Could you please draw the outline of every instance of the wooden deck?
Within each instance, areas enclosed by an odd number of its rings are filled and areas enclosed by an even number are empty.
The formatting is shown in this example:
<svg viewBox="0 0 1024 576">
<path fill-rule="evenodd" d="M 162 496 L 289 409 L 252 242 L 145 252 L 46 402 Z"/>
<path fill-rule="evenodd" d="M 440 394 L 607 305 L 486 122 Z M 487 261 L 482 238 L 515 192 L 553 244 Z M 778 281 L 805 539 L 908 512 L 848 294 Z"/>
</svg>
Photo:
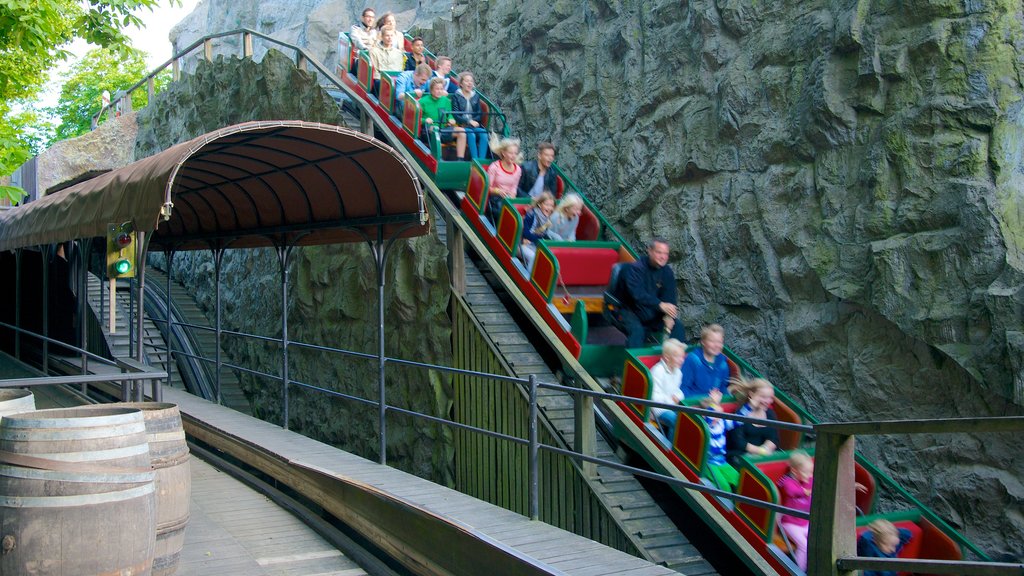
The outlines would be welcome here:
<svg viewBox="0 0 1024 576">
<path fill-rule="evenodd" d="M 272 475 L 312 474 L 301 481 L 312 485 L 313 498 L 330 496 L 330 502 L 318 501 L 348 523 L 365 520 L 365 527 L 376 533 L 368 536 L 377 544 L 410 560 L 426 563 L 446 558 L 455 563 L 469 563 L 475 554 L 504 558 L 508 565 L 491 565 L 486 571 L 492 574 L 514 574 L 528 566 L 528 573 L 637 576 L 673 575 L 678 573 L 559 529 L 527 518 L 387 466 L 383 466 L 252 417 L 173 389 L 165 391 L 165 400 L 179 405 L 187 432 L 198 438 L 221 438 L 227 451 L 257 448 L 262 464 L 250 463 L 270 470 Z M 287 557 L 287 553 L 272 553 L 269 558 Z M 374 518 L 374 511 L 386 512 Z"/>
</svg>

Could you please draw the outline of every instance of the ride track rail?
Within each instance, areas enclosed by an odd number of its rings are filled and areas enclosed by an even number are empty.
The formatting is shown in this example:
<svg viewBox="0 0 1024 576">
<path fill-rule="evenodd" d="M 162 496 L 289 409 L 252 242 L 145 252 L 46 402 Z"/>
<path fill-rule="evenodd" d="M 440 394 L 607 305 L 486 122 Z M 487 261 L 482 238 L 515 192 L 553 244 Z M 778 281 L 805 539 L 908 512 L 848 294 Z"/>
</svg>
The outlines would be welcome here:
<svg viewBox="0 0 1024 576">
<path fill-rule="evenodd" d="M 248 29 L 240 29 L 207 36 L 197 41 L 126 92 L 125 98 L 130 98 L 131 91 L 147 84 L 152 91 L 152 78 L 163 68 L 173 66 L 177 77 L 179 59 L 203 45 L 205 59 L 212 60 L 213 40 L 234 35 L 242 35 L 243 56 L 252 56 L 252 39 L 256 38 L 296 51 L 296 66 L 306 70 L 311 68 L 349 98 L 361 115 L 361 125 L 372 133 L 374 126 L 385 129 L 379 131 L 410 163 L 431 198 L 434 209 L 442 215 L 449 226 L 448 233 L 458 232 L 467 249 L 475 252 L 514 300 L 523 314 L 542 336 L 581 389 L 566 388 L 567 393 L 599 396 L 602 407 L 614 426 L 629 431 L 631 446 L 641 454 L 655 470 L 670 476 L 678 483 L 691 486 L 677 492 L 714 531 L 756 571 L 769 574 L 786 574 L 792 571 L 769 548 L 770 543 L 750 539 L 746 529 L 731 518 L 712 490 L 691 485 L 694 479 L 683 473 L 655 436 L 646 431 L 625 408 L 626 403 L 601 397 L 604 389 L 594 376 L 588 373 L 577 357 L 577 351 L 570 348 L 545 317 L 520 290 L 518 279 L 513 277 L 519 271 L 507 269 L 507 264 L 497 257 L 481 232 L 434 182 L 428 163 L 423 163 L 412 150 L 423 151 L 421 145 L 392 120 L 383 107 L 366 97 L 366 92 L 357 90 L 358 80 L 346 73 L 342 80 L 303 49 Z M 984 559 L 984 554 L 959 534 L 955 534 L 958 543 Z M 920 505 L 911 495 L 883 475 L 881 478 L 914 503 Z M 566 452 L 577 461 L 593 461 L 592 456 Z M 814 419 L 801 409 L 797 409 L 807 423 Z M 737 358 L 742 367 L 755 374 L 754 370 Z"/>
</svg>

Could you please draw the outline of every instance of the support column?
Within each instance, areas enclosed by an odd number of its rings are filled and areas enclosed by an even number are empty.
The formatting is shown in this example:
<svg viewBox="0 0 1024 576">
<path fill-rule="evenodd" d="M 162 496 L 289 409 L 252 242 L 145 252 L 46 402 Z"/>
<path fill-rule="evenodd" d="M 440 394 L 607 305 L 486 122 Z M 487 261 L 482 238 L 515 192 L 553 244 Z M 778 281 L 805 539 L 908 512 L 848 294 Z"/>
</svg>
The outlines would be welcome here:
<svg viewBox="0 0 1024 576">
<path fill-rule="evenodd" d="M 574 405 L 574 450 L 582 455 L 593 457 L 596 453 L 596 425 L 594 417 L 594 401 L 592 396 L 580 394 L 576 397 Z M 596 464 L 586 461 L 581 461 L 581 468 L 585 477 L 593 479 L 596 475 Z"/>
<path fill-rule="evenodd" d="M 222 263 L 224 251 L 222 248 L 215 248 L 213 253 L 215 268 L 215 340 L 216 344 L 215 353 L 215 372 L 216 400 L 217 404 L 223 404 L 222 396 L 221 381 L 222 364 L 221 347 L 222 330 L 221 281 Z"/>
<path fill-rule="evenodd" d="M 166 368 L 167 374 L 166 384 L 169 388 L 172 384 L 172 371 L 171 367 L 174 362 L 174 353 L 172 348 L 173 334 L 173 315 L 171 310 L 172 302 L 171 292 L 172 282 L 172 265 L 174 253 L 172 250 L 165 250 L 166 270 L 165 296 L 166 324 L 166 337 L 165 342 L 166 346 L 167 364 Z"/>
<path fill-rule="evenodd" d="M 378 402 L 379 436 L 378 442 L 379 456 L 379 463 L 383 465 L 387 464 L 386 413 L 386 384 L 384 318 L 384 302 L 385 268 L 387 252 L 380 238 L 370 245 L 374 258 L 377 275 L 378 291 L 377 305 L 378 335 Z"/>
<path fill-rule="evenodd" d="M 15 288 L 15 321 L 14 346 L 15 358 L 20 360 L 21 356 L 20 352 L 21 348 L 21 312 L 22 300 L 21 296 L 22 292 L 22 260 L 23 250 L 20 248 L 15 250 L 16 273 Z"/>
<path fill-rule="evenodd" d="M 284 430 L 289 430 L 289 365 L 288 342 L 288 286 L 289 278 L 288 263 L 291 252 L 291 247 L 279 246 L 277 250 L 281 274 L 281 303 L 282 309 L 281 313 L 282 333 L 282 377 L 283 399 L 283 426 Z"/>
<path fill-rule="evenodd" d="M 79 288 L 78 292 L 79 344 L 83 350 L 88 350 L 88 324 L 87 320 L 88 308 L 88 274 L 89 258 L 91 253 L 92 239 L 77 240 L 78 250 L 78 280 Z M 88 356 L 83 352 L 81 356 L 81 371 L 83 375 L 88 373 Z M 87 384 L 83 383 L 79 389 L 84 395 L 87 391 Z"/>
<path fill-rule="evenodd" d="M 837 558 L 856 556 L 856 525 L 854 437 L 825 433 L 818 431 L 815 449 L 813 493 L 810 514 L 810 527 L 808 547 L 808 574 L 828 576 L 852 575 L 852 572 L 839 572 L 837 568 Z"/>
<path fill-rule="evenodd" d="M 465 246 L 463 231 L 456 225 L 453 215 L 446 215 L 446 240 L 448 251 L 448 265 L 452 288 L 455 293 L 464 296 L 466 292 Z"/>
<path fill-rule="evenodd" d="M 40 250 L 42 269 L 42 319 L 41 334 L 45 337 L 41 340 L 42 350 L 42 372 L 48 375 L 48 361 L 49 343 L 47 339 L 49 336 L 49 292 L 50 264 L 49 259 L 51 251 L 51 246 L 40 246 Z"/>
<path fill-rule="evenodd" d="M 135 347 L 135 360 L 141 364 L 145 364 L 144 335 L 144 307 L 143 303 L 145 283 L 146 233 L 142 231 L 137 231 L 136 260 L 136 296 L 134 306 L 134 331 L 136 336 Z M 145 401 L 145 381 L 136 381 L 135 396 L 137 402 Z M 154 401 L 159 395 L 159 382 L 153 381 L 153 391 Z"/>
</svg>

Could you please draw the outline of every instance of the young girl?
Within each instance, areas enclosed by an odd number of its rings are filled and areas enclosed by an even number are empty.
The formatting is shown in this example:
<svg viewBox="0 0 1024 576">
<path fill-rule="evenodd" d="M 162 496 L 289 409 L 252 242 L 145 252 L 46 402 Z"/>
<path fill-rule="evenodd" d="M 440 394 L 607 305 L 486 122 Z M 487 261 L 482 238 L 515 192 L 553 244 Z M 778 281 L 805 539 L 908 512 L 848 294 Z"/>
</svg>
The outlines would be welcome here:
<svg viewBox="0 0 1024 576">
<path fill-rule="evenodd" d="M 897 529 L 890 521 L 879 519 L 870 523 L 867 530 L 857 540 L 857 555 L 862 557 L 883 558 L 895 558 L 912 537 L 912 533 L 908 530 L 903 528 Z M 864 571 L 862 576 L 896 576 L 897 572 L 893 571 Z"/>
<path fill-rule="evenodd" d="M 790 455 L 789 464 L 789 472 L 780 478 L 777 484 L 779 491 L 782 505 L 787 507 L 806 512 L 810 512 L 813 477 L 813 461 L 807 453 L 797 449 Z M 807 545 L 809 526 L 809 520 L 788 515 L 783 515 L 780 521 L 780 528 L 789 539 L 795 549 L 794 556 L 800 570 L 807 571 Z"/>
<path fill-rule="evenodd" d="M 551 227 L 548 233 L 549 238 L 553 240 L 572 241 L 576 241 L 576 232 L 579 222 L 583 206 L 583 202 L 580 196 L 574 193 L 569 193 L 562 197 L 556 209 L 556 213 L 552 217 Z"/>
<path fill-rule="evenodd" d="M 736 422 L 734 428 L 727 432 L 727 460 L 735 465 L 739 457 L 746 454 L 755 455 L 770 455 L 777 449 L 779 442 L 778 430 L 774 428 L 755 424 Z M 761 378 L 741 379 L 733 380 L 728 390 L 734 396 L 745 403 L 736 411 L 737 415 L 766 420 L 777 420 L 777 416 L 771 407 L 774 401 L 774 386 L 769 382 Z"/>
<path fill-rule="evenodd" d="M 522 244 L 520 250 L 520 256 L 526 267 L 527 271 L 531 270 L 537 249 L 536 242 L 547 237 L 547 231 L 550 225 L 550 217 L 554 211 L 555 203 L 553 195 L 549 192 L 545 191 L 535 197 L 531 204 L 532 208 L 527 213 L 523 220 Z"/>
</svg>

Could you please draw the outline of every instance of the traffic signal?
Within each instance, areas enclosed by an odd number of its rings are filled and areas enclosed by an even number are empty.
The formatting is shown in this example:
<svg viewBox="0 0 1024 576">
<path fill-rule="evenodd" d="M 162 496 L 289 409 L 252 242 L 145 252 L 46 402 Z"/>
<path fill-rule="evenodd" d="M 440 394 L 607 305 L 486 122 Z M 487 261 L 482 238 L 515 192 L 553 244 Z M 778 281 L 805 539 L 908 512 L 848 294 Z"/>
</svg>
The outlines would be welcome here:
<svg viewBox="0 0 1024 576">
<path fill-rule="evenodd" d="M 121 224 L 108 224 L 107 231 L 107 273 L 109 278 L 135 278 L 136 244 L 136 233 L 132 222 L 126 222 Z"/>
</svg>

